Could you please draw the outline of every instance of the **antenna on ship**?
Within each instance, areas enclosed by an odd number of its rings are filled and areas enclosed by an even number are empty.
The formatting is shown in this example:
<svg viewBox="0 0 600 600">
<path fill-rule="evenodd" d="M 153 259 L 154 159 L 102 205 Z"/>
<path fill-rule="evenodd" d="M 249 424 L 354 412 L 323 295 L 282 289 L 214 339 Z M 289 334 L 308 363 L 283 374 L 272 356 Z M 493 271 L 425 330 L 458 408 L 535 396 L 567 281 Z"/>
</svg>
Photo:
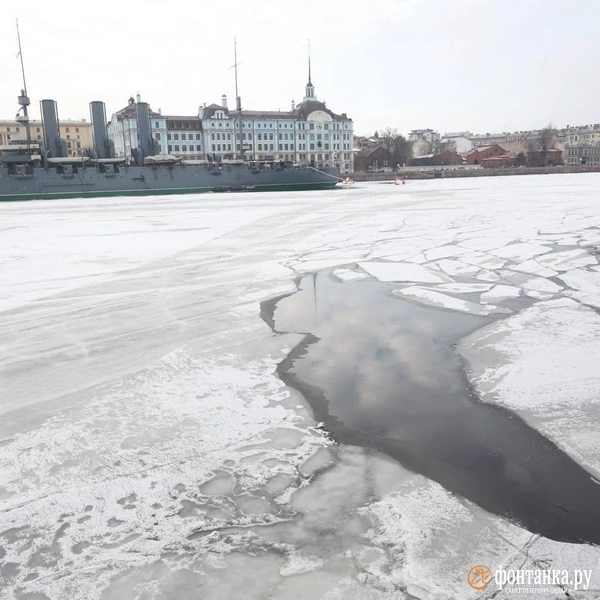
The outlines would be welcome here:
<svg viewBox="0 0 600 600">
<path fill-rule="evenodd" d="M 27 107 L 30 105 L 30 101 L 27 92 L 26 80 L 19 28 L 18 19 L 16 19 L 16 27 L 19 51 L 17 55 L 20 59 L 23 83 L 23 89 L 21 90 L 21 94 L 18 98 L 18 102 L 21 107 L 17 113 L 16 118 L 17 121 L 25 125 L 27 138 L 27 150 L 29 155 L 31 153 L 30 148 L 31 143 L 30 126 Z M 19 119 L 19 113 L 22 109 L 23 115 Z"/>
</svg>

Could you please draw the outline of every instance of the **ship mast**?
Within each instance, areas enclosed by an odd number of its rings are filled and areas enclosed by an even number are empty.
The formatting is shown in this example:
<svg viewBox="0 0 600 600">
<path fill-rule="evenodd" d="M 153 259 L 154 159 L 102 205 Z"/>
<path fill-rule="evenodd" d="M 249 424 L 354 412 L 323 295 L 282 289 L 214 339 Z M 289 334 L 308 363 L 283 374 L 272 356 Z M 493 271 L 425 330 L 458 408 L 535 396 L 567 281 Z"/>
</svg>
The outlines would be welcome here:
<svg viewBox="0 0 600 600">
<path fill-rule="evenodd" d="M 239 146 L 240 154 L 243 161 L 244 155 L 244 151 L 242 137 L 242 118 L 241 99 L 238 93 L 238 76 L 237 69 L 238 65 L 237 58 L 237 40 L 234 36 L 234 62 L 235 84 L 236 108 L 238 113 L 239 135 Z"/>
<path fill-rule="evenodd" d="M 29 156 L 31 153 L 31 148 L 30 150 L 31 140 L 30 125 L 27 107 L 31 104 L 27 94 L 27 90 L 24 63 L 22 51 L 18 19 L 16 19 L 16 26 L 19 51 L 18 55 L 20 59 L 23 83 L 23 89 L 21 90 L 21 94 L 18 98 L 18 102 L 21 108 L 17 113 L 16 118 L 17 122 L 24 124 L 26 129 L 27 143 L 27 149 Z M 22 109 L 23 115 L 19 119 L 19 113 Z"/>
</svg>

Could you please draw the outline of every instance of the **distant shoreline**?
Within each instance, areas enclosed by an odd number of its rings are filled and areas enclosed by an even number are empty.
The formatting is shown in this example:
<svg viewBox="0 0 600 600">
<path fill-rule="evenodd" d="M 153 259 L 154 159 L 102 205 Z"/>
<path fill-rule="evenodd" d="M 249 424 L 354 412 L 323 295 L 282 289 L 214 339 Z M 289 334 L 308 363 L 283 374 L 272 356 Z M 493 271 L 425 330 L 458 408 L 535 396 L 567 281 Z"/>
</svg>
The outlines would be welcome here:
<svg viewBox="0 0 600 600">
<path fill-rule="evenodd" d="M 444 168 L 439 166 L 429 168 L 417 167 L 413 169 L 403 170 L 399 173 L 380 173 L 356 172 L 351 175 L 354 181 L 385 181 L 394 180 L 398 177 L 409 179 L 433 179 L 440 176 L 444 178 L 475 177 L 543 174 L 580 173 L 600 172 L 600 166 L 574 166 L 518 168 L 476 169 L 468 169 Z"/>
</svg>

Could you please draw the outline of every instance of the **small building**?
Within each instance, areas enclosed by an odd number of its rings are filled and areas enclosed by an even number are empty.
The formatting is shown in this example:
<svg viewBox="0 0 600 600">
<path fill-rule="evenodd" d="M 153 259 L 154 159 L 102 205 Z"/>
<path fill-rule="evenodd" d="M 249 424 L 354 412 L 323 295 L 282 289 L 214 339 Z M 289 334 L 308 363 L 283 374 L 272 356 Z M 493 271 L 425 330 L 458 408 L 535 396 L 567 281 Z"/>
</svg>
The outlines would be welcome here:
<svg viewBox="0 0 600 600">
<path fill-rule="evenodd" d="M 463 159 L 461 155 L 455 152 L 447 151 L 436 154 L 431 154 L 410 159 L 410 166 L 433 166 L 456 165 L 463 165 Z"/>
<path fill-rule="evenodd" d="M 564 164 L 568 166 L 580 166 L 585 165 L 596 166 L 600 165 L 600 143 L 587 144 L 575 143 L 567 143 L 564 147 Z"/>
<path fill-rule="evenodd" d="M 515 152 L 507 152 L 498 156 L 490 156 L 490 157 L 481 159 L 481 163 L 480 163 L 483 168 L 504 168 L 515 167 L 516 157 L 517 156 Z"/>
<path fill-rule="evenodd" d="M 562 153 L 560 150 L 552 148 L 545 151 L 541 150 L 530 151 L 527 155 L 527 166 L 534 167 L 540 167 L 553 166 L 562 164 Z"/>
<path fill-rule="evenodd" d="M 506 150 L 497 144 L 479 147 L 472 150 L 466 154 L 466 163 L 470 165 L 482 165 L 482 160 L 500 156 L 506 153 Z"/>
<path fill-rule="evenodd" d="M 354 152 L 354 172 L 377 172 L 383 170 L 387 170 L 391 168 L 392 157 L 389 151 L 380 145 L 374 148 L 368 149 L 361 149 Z"/>
<path fill-rule="evenodd" d="M 131 157 L 133 150 L 139 146 L 136 101 L 139 103 L 141 101 L 139 93 L 136 99 L 130 97 L 127 106 L 113 114 L 110 121 L 107 126 L 108 136 L 114 142 L 115 154 L 118 157 L 123 157 L 127 158 Z M 149 110 L 151 125 L 151 135 L 157 141 L 160 154 L 168 154 L 167 135 L 167 119 L 159 112 Z"/>
<path fill-rule="evenodd" d="M 63 120 L 59 120 L 59 125 L 60 137 L 66 141 L 68 156 L 80 156 L 84 155 L 87 149 L 93 147 L 92 136 L 91 123 L 85 120 L 76 120 L 67 119 Z M 0 145 L 7 145 L 11 139 L 26 139 L 26 128 L 24 124 L 11 120 L 0 120 Z M 43 145 L 43 126 L 41 120 L 30 120 L 30 135 L 32 143 L 38 143 Z"/>
<path fill-rule="evenodd" d="M 166 116 L 167 134 L 168 154 L 178 156 L 190 160 L 198 160 L 204 158 L 203 133 L 202 123 L 199 117 L 189 116 Z M 229 146 L 231 152 L 231 138 L 230 136 Z M 160 134 L 160 132 L 155 132 L 155 137 Z M 161 141 L 160 136 L 157 140 Z"/>
<path fill-rule="evenodd" d="M 440 146 L 458 153 L 467 152 L 473 149 L 473 144 L 469 137 L 473 135 L 469 132 L 462 132 L 458 133 L 448 133 L 443 136 L 440 141 Z"/>
</svg>

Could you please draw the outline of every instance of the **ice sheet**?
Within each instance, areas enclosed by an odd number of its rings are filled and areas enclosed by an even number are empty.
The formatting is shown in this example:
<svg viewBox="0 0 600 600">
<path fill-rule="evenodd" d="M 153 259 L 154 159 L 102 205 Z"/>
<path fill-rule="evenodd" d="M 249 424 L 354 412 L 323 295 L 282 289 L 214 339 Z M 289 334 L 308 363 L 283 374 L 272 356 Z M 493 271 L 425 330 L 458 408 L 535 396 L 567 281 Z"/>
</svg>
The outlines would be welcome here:
<svg viewBox="0 0 600 600">
<path fill-rule="evenodd" d="M 275 335 L 260 318 L 261 300 L 293 291 L 296 275 L 329 266 L 350 278 L 355 264 L 383 266 L 377 276 L 411 282 L 418 301 L 435 301 L 450 310 L 460 300 L 444 294 L 477 293 L 473 279 L 500 283 L 480 296 L 485 304 L 515 297 L 519 289 L 538 298 L 569 293 L 582 302 L 591 297 L 595 258 L 584 246 L 598 240 L 598 231 L 588 226 L 600 220 L 599 174 L 437 180 L 411 183 L 411 194 L 398 194 L 392 185 L 363 184 L 340 202 L 337 193 L 240 194 L 14 203 L 4 205 L 0 236 L 0 382 L 0 580 L 0 597 L 92 600 L 191 598 L 297 599 L 301 597 L 375 599 L 422 598 L 479 598 L 465 583 L 467 570 L 479 561 L 494 567 L 527 560 L 548 561 L 556 568 L 598 566 L 598 549 L 546 541 L 484 512 L 369 449 L 335 445 L 314 421 L 302 397 L 277 379 L 276 365 L 302 337 Z M 534 369 L 534 349 L 552 337 L 548 365 L 567 367 L 574 379 L 556 380 L 558 367 L 533 394 L 555 408 L 526 417 L 590 470 L 598 465 L 597 402 L 577 402 L 595 393 L 595 368 L 586 374 L 578 346 L 597 357 L 589 308 L 570 306 L 543 312 L 501 316 L 507 339 L 515 341 L 498 363 L 490 347 L 477 355 L 481 369 L 496 371 L 498 391 L 507 377 L 514 391 L 529 389 L 543 376 L 510 378 L 525 362 Z M 545 278 L 508 270 L 503 262 L 522 263 L 534 257 L 539 264 L 566 274 L 572 292 Z M 569 241 L 582 249 L 554 251 L 552 243 Z M 408 262 L 434 259 L 447 271 Z M 457 309 L 491 310 L 472 301 Z M 371 261 L 381 256 L 396 262 Z"/>
<path fill-rule="evenodd" d="M 597 367 L 597 358 L 600 354 L 600 317 L 596 312 L 569 299 L 564 298 L 536 304 L 501 322 L 495 323 L 471 335 L 459 344 L 459 350 L 470 362 L 471 377 L 484 400 L 516 410 L 575 459 L 600 477 L 600 437 L 595 433 L 600 412 L 600 373 Z M 485 364 L 481 362 L 480 356 L 485 356 Z"/>
</svg>

